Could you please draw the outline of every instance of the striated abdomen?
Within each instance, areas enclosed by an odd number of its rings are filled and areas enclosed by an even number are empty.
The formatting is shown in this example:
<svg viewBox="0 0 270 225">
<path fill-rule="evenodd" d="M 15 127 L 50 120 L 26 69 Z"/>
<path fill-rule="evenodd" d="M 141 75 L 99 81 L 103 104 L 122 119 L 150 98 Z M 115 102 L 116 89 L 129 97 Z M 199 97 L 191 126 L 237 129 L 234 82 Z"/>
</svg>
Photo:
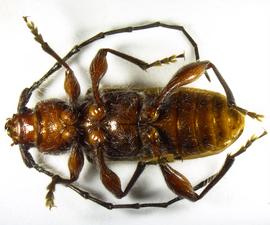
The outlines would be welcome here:
<svg viewBox="0 0 270 225">
<path fill-rule="evenodd" d="M 178 95 L 177 106 L 178 117 L 177 122 L 177 153 L 184 159 L 201 157 L 216 154 L 223 150 L 234 142 L 241 134 L 244 128 L 244 115 L 235 109 L 228 107 L 226 97 L 218 93 L 196 89 L 183 89 L 183 91 L 179 91 Z"/>
</svg>

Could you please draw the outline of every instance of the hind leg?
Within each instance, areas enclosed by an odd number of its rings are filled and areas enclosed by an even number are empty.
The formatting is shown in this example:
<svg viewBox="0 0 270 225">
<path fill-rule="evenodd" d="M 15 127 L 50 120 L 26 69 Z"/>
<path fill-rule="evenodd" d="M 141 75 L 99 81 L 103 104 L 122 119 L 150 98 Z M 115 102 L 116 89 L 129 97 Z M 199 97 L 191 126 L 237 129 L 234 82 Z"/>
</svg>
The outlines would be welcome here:
<svg viewBox="0 0 270 225">
<path fill-rule="evenodd" d="M 169 188 L 176 194 L 189 200 L 194 201 L 200 200 L 202 198 L 219 182 L 232 166 L 236 158 L 236 157 L 240 155 L 246 151 L 248 147 L 250 147 L 253 142 L 267 134 L 266 131 L 259 136 L 252 136 L 239 150 L 234 153 L 230 154 L 228 154 L 224 163 L 224 164 L 221 169 L 215 176 L 208 184 L 200 194 L 197 194 L 194 189 L 191 185 L 187 178 L 177 171 L 172 168 L 167 164 L 164 164 L 160 165 L 160 167 L 166 182 Z"/>
</svg>

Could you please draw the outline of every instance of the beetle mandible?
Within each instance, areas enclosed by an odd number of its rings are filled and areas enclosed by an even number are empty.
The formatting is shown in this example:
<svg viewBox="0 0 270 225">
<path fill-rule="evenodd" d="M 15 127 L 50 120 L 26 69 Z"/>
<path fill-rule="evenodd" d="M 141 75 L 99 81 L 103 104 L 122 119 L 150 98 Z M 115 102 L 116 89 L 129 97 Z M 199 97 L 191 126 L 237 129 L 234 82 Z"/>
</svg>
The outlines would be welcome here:
<svg viewBox="0 0 270 225">
<path fill-rule="evenodd" d="M 266 131 L 258 136 L 253 136 L 237 152 L 228 154 L 220 171 L 193 187 L 187 178 L 167 164 L 179 159 L 183 160 L 204 157 L 219 153 L 232 144 L 241 134 L 244 128 L 245 115 L 260 120 L 263 116 L 237 106 L 232 92 L 215 65 L 209 61 L 200 61 L 198 48 L 194 40 L 182 26 L 170 25 L 158 22 L 141 26 L 118 29 L 100 33 L 72 48 L 63 59 L 45 42 L 34 23 L 24 17 L 25 22 L 44 51 L 56 59 L 57 63 L 39 80 L 30 87 L 23 90 L 20 97 L 16 114 L 6 122 L 5 128 L 15 144 L 19 145 L 22 158 L 27 167 L 35 169 L 50 176 L 52 180 L 47 188 L 46 205 L 50 208 L 54 206 L 54 192 L 56 184 L 65 184 L 85 198 L 93 201 L 109 209 L 121 208 L 164 207 L 184 198 L 193 201 L 201 199 L 226 173 L 232 165 L 236 157 L 244 152 L 256 140 L 265 135 Z M 86 46 L 98 40 L 110 35 L 147 29 L 161 27 L 181 31 L 194 47 L 196 61 L 180 68 L 164 88 L 132 89 L 116 89 L 100 90 L 99 85 L 108 68 L 106 57 L 108 53 L 117 56 L 146 70 L 152 67 L 173 62 L 178 58 L 184 57 L 183 53 L 149 63 L 134 57 L 110 48 L 100 49 L 92 61 L 89 71 L 92 84 L 92 88 L 83 100 L 79 100 L 80 92 L 80 86 L 73 71 L 68 64 L 67 60 Z M 119 199 L 127 195 L 147 165 L 153 164 L 159 166 L 168 187 L 178 196 L 168 202 L 153 203 L 113 204 L 94 197 L 72 184 L 79 176 L 84 163 L 84 156 L 97 165 L 102 183 L 107 189 Z M 26 106 L 33 92 L 48 78 L 62 66 L 65 70 L 64 89 L 68 97 L 68 102 L 57 99 L 49 99 L 38 102 L 33 110 Z M 65 152 L 70 149 L 68 164 L 70 178 L 64 178 L 47 170 L 35 162 L 29 151 L 30 147 L 35 147 L 42 153 L 52 154 Z M 110 169 L 106 163 L 110 160 L 138 160 L 135 171 L 125 189 L 122 189 L 121 182 L 117 174 Z M 213 71 L 225 91 L 226 96 L 212 91 L 181 87 L 196 80 L 204 74 L 209 80 L 208 69 Z M 195 190 L 205 187 L 199 195 Z"/>
</svg>

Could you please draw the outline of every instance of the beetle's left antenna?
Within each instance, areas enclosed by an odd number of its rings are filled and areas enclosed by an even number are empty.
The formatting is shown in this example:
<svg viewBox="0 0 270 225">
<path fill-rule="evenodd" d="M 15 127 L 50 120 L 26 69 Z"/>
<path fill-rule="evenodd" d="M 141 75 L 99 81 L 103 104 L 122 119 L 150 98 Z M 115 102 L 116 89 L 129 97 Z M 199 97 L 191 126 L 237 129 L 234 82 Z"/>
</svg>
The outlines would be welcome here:
<svg viewBox="0 0 270 225">
<path fill-rule="evenodd" d="M 32 21 L 28 20 L 28 17 L 24 16 L 23 18 L 26 23 L 27 27 L 29 28 L 31 32 L 34 36 L 34 38 L 37 42 L 41 44 L 42 49 L 47 53 L 53 57 L 63 66 L 67 69 L 67 70 L 72 71 L 68 64 L 51 48 L 47 42 L 45 42 L 42 36 L 38 31 L 38 29 Z"/>
<path fill-rule="evenodd" d="M 75 104 L 80 94 L 80 86 L 74 74 L 74 73 L 68 64 L 51 48 L 47 42 L 45 42 L 42 36 L 38 31 L 38 29 L 32 21 L 31 21 L 27 19 L 29 18 L 24 16 L 23 18 L 31 32 L 34 36 L 34 39 L 39 43 L 40 43 L 43 50 L 57 60 L 58 63 L 65 67 L 66 71 L 66 75 L 64 85 L 65 90 L 69 97 L 69 99 L 72 105 L 75 106 Z"/>
</svg>

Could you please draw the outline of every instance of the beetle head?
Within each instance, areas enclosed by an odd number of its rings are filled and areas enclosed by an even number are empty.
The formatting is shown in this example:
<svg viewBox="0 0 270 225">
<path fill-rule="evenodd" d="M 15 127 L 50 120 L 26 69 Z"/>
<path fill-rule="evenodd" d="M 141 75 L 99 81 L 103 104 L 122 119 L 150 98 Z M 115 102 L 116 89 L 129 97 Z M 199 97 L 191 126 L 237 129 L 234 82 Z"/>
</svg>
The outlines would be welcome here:
<svg viewBox="0 0 270 225">
<path fill-rule="evenodd" d="M 28 144 L 33 143 L 34 137 L 35 137 L 34 124 L 34 117 L 32 111 L 31 111 L 20 114 L 14 114 L 12 118 L 8 118 L 5 127 L 7 134 L 11 137 L 13 141 L 12 145 L 17 144 Z"/>
<path fill-rule="evenodd" d="M 18 144 L 20 135 L 20 122 L 19 118 L 17 114 L 14 114 L 12 118 L 8 118 L 6 123 L 5 126 L 5 130 L 6 130 L 8 135 L 12 138 L 13 142 L 12 145 L 14 144 Z"/>
</svg>

